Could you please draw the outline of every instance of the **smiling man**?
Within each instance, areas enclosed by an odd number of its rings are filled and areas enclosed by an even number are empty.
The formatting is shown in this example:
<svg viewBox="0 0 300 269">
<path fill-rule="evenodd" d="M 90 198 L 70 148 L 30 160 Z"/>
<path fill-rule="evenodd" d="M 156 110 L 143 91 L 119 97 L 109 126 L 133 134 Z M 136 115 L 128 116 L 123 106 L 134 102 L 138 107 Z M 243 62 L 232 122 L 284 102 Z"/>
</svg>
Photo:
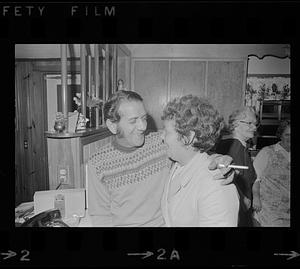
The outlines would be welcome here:
<svg viewBox="0 0 300 269">
<path fill-rule="evenodd" d="M 118 91 L 104 104 L 104 114 L 106 125 L 113 135 L 110 142 L 102 147 L 95 153 L 91 157 L 88 163 L 88 210 L 93 226 L 124 227 L 154 227 L 165 226 L 160 204 L 165 184 L 172 162 L 167 155 L 166 146 L 163 142 L 161 133 L 157 132 L 152 132 L 146 135 L 147 123 L 147 114 L 141 96 L 135 92 L 131 91 Z M 228 156 L 211 157 L 210 169 L 216 169 L 217 163 L 230 164 L 233 159 Z M 228 172 L 229 168 L 222 168 L 217 179 L 223 178 L 223 174 Z M 230 182 L 234 179 L 231 175 L 225 182 Z"/>
</svg>

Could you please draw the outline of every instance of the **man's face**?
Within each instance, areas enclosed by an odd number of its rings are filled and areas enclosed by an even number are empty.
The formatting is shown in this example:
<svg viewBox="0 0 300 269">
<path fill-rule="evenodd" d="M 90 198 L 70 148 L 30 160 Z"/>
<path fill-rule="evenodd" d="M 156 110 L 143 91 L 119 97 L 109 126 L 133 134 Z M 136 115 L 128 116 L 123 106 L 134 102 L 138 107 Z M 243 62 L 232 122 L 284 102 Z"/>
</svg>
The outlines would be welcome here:
<svg viewBox="0 0 300 269">
<path fill-rule="evenodd" d="M 143 146 L 145 138 L 144 134 L 147 127 L 147 114 L 144 107 L 143 103 L 140 101 L 123 101 L 120 105 L 119 110 L 120 120 L 117 124 L 117 142 L 121 145 L 130 148 Z"/>
</svg>

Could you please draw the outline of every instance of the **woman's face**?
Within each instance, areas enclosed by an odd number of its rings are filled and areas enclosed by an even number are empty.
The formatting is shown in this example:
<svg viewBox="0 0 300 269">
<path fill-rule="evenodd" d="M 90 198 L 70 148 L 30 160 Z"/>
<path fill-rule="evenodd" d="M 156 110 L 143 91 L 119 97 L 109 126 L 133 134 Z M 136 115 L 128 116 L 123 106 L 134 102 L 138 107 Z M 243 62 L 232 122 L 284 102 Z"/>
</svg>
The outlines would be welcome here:
<svg viewBox="0 0 300 269">
<path fill-rule="evenodd" d="M 257 122 L 255 114 L 251 112 L 247 112 L 246 117 L 243 118 L 239 120 L 237 120 L 237 126 L 236 126 L 234 131 L 239 137 L 245 141 L 246 141 L 249 139 L 253 138 L 256 130 L 256 126 Z"/>
<path fill-rule="evenodd" d="M 283 147 L 289 151 L 290 149 L 290 126 L 287 126 L 281 136 L 281 143 Z"/>
<path fill-rule="evenodd" d="M 186 150 L 186 146 L 178 139 L 178 134 L 175 129 L 175 121 L 173 120 L 166 120 L 164 121 L 164 125 L 163 136 L 164 142 L 167 146 L 167 151 L 168 157 L 174 160 L 174 161 L 178 161 L 182 158 L 182 153 Z"/>
</svg>

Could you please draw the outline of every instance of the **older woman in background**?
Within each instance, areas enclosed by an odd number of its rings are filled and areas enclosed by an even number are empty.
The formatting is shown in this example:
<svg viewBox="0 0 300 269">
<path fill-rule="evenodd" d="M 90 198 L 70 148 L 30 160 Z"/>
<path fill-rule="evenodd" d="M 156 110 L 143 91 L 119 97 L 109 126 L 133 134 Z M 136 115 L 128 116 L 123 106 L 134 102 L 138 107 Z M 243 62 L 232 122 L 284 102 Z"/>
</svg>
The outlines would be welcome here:
<svg viewBox="0 0 300 269">
<path fill-rule="evenodd" d="M 229 116 L 228 128 L 231 134 L 231 137 L 226 139 L 220 140 L 216 147 L 216 152 L 229 155 L 233 158 L 233 162 L 237 165 L 247 166 L 248 170 L 241 170 L 235 175 L 234 182 L 238 189 L 240 196 L 239 227 L 249 227 L 253 226 L 252 213 L 252 186 L 256 179 L 256 175 L 250 154 L 247 148 L 247 141 L 253 138 L 256 130 L 257 121 L 254 109 L 250 107 L 246 107 L 235 111 Z"/>
<path fill-rule="evenodd" d="M 284 121 L 280 123 L 277 132 L 277 136 L 280 140 L 278 143 L 262 148 L 254 160 L 254 165 L 257 175 L 257 179 L 254 184 L 253 189 L 253 207 L 255 211 L 254 216 L 261 226 L 286 227 L 290 227 L 290 121 Z"/>
<path fill-rule="evenodd" d="M 235 184 L 223 185 L 213 179 L 215 172 L 208 169 L 209 162 L 209 156 L 207 153 L 214 145 L 218 137 L 223 126 L 223 119 L 215 109 L 205 100 L 192 95 L 188 95 L 180 98 L 176 98 L 172 101 L 168 103 L 163 112 L 162 118 L 164 122 L 164 141 L 167 146 L 167 154 L 175 163 L 172 168 L 169 178 L 166 183 L 162 200 L 162 211 L 167 226 L 222 227 L 232 227 L 237 226 L 238 211 L 239 207 L 238 195 Z"/>
</svg>

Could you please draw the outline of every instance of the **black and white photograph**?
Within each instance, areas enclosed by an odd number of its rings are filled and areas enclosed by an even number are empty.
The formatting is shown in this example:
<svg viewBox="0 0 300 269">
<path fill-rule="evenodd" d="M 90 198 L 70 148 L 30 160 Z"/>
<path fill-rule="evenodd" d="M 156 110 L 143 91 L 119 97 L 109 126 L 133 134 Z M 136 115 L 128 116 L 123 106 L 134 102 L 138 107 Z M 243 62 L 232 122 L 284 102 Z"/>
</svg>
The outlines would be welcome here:
<svg viewBox="0 0 300 269">
<path fill-rule="evenodd" d="M 77 266 L 88 267 L 136 267 L 159 266 L 181 267 L 288 266 L 298 266 L 300 262 L 297 163 L 297 98 L 299 46 L 299 1 L 96 1 L 67 0 L 60 3 L 55 1 L 0 2 L 1 85 L 2 93 L 2 157 L 0 172 L 2 180 L 0 236 L 0 264 L 4 266 L 37 267 Z"/>
<path fill-rule="evenodd" d="M 15 63 L 16 117 L 15 121 L 16 169 L 15 202 L 16 226 L 37 227 L 57 226 L 82 227 L 290 227 L 290 106 L 291 96 L 290 69 L 290 44 L 15 44 Z"/>
</svg>

